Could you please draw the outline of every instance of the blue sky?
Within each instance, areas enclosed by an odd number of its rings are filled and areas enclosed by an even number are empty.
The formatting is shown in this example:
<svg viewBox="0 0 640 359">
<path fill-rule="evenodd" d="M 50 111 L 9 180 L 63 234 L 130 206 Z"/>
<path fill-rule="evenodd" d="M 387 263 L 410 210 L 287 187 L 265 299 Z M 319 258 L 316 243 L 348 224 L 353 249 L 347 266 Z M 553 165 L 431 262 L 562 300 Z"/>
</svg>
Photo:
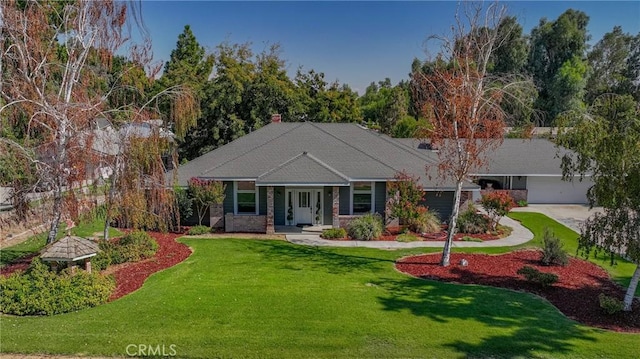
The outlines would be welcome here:
<svg viewBox="0 0 640 359">
<path fill-rule="evenodd" d="M 407 77 L 414 57 L 425 59 L 425 39 L 430 35 L 446 33 L 453 22 L 457 1 L 334 2 L 270 2 L 165 1 L 143 1 L 142 14 L 153 40 L 154 60 L 165 62 L 185 25 L 189 24 L 201 45 L 211 51 L 222 42 L 240 43 L 251 42 L 256 53 L 275 43 L 280 43 L 283 49 L 282 58 L 287 61 L 287 69 L 292 78 L 299 66 L 325 73 L 325 80 L 346 83 L 361 94 L 369 83 L 389 77 L 394 84 Z M 512 1 L 506 3 L 510 14 L 517 16 L 526 34 L 544 17 L 553 20 L 568 8 L 582 10 L 590 16 L 589 31 L 593 44 L 617 24 L 626 32 L 636 34 L 640 32 L 640 1 L 615 2 L 611 1 Z"/>
</svg>

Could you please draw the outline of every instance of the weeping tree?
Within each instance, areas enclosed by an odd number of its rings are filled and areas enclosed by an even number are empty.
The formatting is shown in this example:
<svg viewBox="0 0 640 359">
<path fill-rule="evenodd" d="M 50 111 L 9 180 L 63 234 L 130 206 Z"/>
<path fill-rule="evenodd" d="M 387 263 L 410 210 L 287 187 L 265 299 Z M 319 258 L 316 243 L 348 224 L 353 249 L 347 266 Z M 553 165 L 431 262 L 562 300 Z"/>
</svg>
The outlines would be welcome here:
<svg viewBox="0 0 640 359">
<path fill-rule="evenodd" d="M 93 178 L 92 169 L 99 166 L 99 158 L 93 149 L 95 120 L 99 117 L 112 116 L 128 121 L 143 121 L 157 117 L 157 111 L 152 111 L 155 101 L 151 100 L 142 104 L 114 105 L 111 100 L 116 93 L 125 86 L 119 80 L 129 69 L 121 68 L 114 72 L 112 81 L 107 81 L 113 66 L 115 53 L 126 53 L 132 66 L 145 68 L 151 78 L 158 70 L 151 65 L 151 44 L 140 17 L 139 6 L 134 3 L 109 0 L 99 1 L 8 1 L 0 2 L 1 45 L 2 57 L 0 118 L 13 121 L 10 125 L 22 135 L 18 138 L 0 136 L 3 146 L 12 148 L 11 153 L 21 155 L 21 160 L 31 164 L 36 181 L 45 182 L 51 194 L 52 207 L 47 242 L 54 242 L 61 218 L 70 214 L 79 203 L 74 191 Z M 133 30 L 140 30 L 141 43 L 135 44 L 130 42 Z M 160 184 L 150 180 L 136 190 L 141 191 Z M 183 109 L 190 106 L 188 101 L 178 101 L 179 108 Z M 181 114 L 176 114 L 181 120 L 173 125 L 188 123 Z"/>
<path fill-rule="evenodd" d="M 559 145 L 570 149 L 575 152 L 565 154 L 562 159 L 562 168 L 564 177 L 581 179 L 585 175 L 590 175 L 594 184 L 586 194 L 591 206 L 597 205 L 604 207 L 604 212 L 595 214 L 585 221 L 579 241 L 579 248 L 587 256 L 593 251 L 604 251 L 612 255 L 618 254 L 635 263 L 636 267 L 624 299 L 624 311 L 630 311 L 640 276 L 640 207 L 640 105 L 629 95 L 622 96 L 609 94 L 598 97 L 588 111 L 573 111 L 562 114 L 559 118 L 561 127 L 557 140 Z"/>
<path fill-rule="evenodd" d="M 518 75 L 502 74 L 492 74 L 489 69 L 493 53 L 505 43 L 510 31 L 504 27 L 498 28 L 505 16 L 506 9 L 494 3 L 483 9 L 482 4 L 465 3 L 458 10 L 450 36 L 435 36 L 428 38 L 439 43 L 440 49 L 436 56 L 419 67 L 415 65 L 411 78 L 413 98 L 422 116 L 430 122 L 429 136 L 433 146 L 437 146 L 439 161 L 437 168 L 440 180 L 452 180 L 455 184 L 453 209 L 449 223 L 449 230 L 440 265 L 449 266 L 451 245 L 455 234 L 461 199 L 462 188 L 470 173 L 477 173 L 479 168 L 486 165 L 488 153 L 498 147 L 502 142 L 504 134 L 506 105 L 516 103 L 520 106 L 525 106 L 527 102 L 521 95 L 532 92 L 532 81 Z"/>
</svg>

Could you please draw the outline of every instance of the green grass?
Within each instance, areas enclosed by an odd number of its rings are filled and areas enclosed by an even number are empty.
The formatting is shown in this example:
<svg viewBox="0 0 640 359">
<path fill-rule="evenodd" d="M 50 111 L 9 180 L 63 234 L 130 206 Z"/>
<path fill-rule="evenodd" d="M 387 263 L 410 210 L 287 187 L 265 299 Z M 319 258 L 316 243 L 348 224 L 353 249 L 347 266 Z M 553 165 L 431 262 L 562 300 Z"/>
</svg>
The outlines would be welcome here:
<svg viewBox="0 0 640 359">
<path fill-rule="evenodd" d="M 49 317 L 0 317 L 2 329 L 2 352 L 127 356 L 126 347 L 131 344 L 175 346 L 177 357 L 186 358 L 440 358 L 479 357 L 526 358 L 633 358 L 637 353 L 638 335 L 620 334 L 585 327 L 566 318 L 547 302 L 533 295 L 488 287 L 458 285 L 415 279 L 394 270 L 394 260 L 422 250 L 387 251 L 364 248 L 335 248 L 298 246 L 282 241 L 184 238 L 184 242 L 195 250 L 185 262 L 152 276 L 140 290 L 109 304 L 79 312 Z"/>
<path fill-rule="evenodd" d="M 12 246 L 0 249 L 0 267 L 4 266 L 18 259 L 41 250 L 46 244 L 46 239 L 49 232 L 45 232 L 32 236 L 25 241 Z M 71 229 L 72 234 L 81 237 L 92 237 L 95 232 L 102 232 L 104 224 L 104 219 L 96 219 L 90 222 L 78 224 L 76 227 Z M 63 237 L 66 233 L 65 224 L 61 223 L 60 229 L 58 232 L 57 238 Z M 114 228 L 109 228 L 109 232 L 110 236 L 119 236 L 123 233 Z"/>
</svg>

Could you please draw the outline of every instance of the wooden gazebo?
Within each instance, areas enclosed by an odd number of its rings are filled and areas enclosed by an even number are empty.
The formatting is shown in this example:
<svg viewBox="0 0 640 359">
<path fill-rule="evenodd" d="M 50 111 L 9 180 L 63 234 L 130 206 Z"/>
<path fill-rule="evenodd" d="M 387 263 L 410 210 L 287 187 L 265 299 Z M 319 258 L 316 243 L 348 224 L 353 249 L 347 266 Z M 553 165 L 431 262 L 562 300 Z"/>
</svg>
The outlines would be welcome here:
<svg viewBox="0 0 640 359">
<path fill-rule="evenodd" d="M 56 262 L 66 262 L 68 267 L 73 267 L 76 261 L 84 260 L 86 272 L 91 272 L 91 265 L 90 258 L 94 256 L 99 252 L 99 248 L 98 244 L 89 240 L 75 236 L 68 235 L 48 246 L 40 256 L 43 261 Z"/>
</svg>

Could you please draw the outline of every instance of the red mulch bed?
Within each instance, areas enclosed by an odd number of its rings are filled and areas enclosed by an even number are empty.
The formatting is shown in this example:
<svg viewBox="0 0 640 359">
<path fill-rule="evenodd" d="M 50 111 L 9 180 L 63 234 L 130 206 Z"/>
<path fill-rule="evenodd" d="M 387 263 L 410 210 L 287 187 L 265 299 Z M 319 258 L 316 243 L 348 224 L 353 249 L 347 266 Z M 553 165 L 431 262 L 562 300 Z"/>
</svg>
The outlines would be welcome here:
<svg viewBox="0 0 640 359">
<path fill-rule="evenodd" d="M 8 276 L 13 273 L 17 271 L 26 271 L 30 265 L 33 258 L 39 254 L 35 253 L 37 254 L 32 254 L 19 259 L 16 261 L 1 268 L 0 269 L 0 276 Z"/>
<path fill-rule="evenodd" d="M 404 258 L 396 262 L 396 268 L 400 271 L 420 278 L 467 284 L 478 284 L 524 291 L 536 294 L 547 299 L 568 317 L 587 325 L 620 332 L 640 332 L 640 300 L 635 298 L 631 312 L 620 312 L 613 315 L 606 314 L 600 306 L 598 296 L 602 293 L 623 300 L 625 290 L 611 280 L 607 272 L 597 265 L 580 259 L 571 258 L 568 266 L 543 266 L 539 264 L 541 252 L 532 250 L 522 250 L 499 255 L 451 253 L 451 266 L 443 267 L 439 265 L 441 254 L 422 255 Z M 531 266 L 543 272 L 549 272 L 558 275 L 559 279 L 553 286 L 547 288 L 529 282 L 515 272 L 525 265 Z M 468 262 L 468 266 L 464 267 L 458 264 L 464 257 Z"/>
<path fill-rule="evenodd" d="M 176 242 L 175 239 L 184 235 L 180 233 L 170 233 L 148 232 L 159 244 L 159 248 L 154 257 L 148 259 L 140 262 L 130 263 L 118 267 L 113 273 L 116 283 L 116 287 L 109 300 L 113 301 L 140 288 L 148 277 L 154 273 L 173 266 L 185 260 L 192 253 L 190 248 L 184 244 Z"/>
</svg>

